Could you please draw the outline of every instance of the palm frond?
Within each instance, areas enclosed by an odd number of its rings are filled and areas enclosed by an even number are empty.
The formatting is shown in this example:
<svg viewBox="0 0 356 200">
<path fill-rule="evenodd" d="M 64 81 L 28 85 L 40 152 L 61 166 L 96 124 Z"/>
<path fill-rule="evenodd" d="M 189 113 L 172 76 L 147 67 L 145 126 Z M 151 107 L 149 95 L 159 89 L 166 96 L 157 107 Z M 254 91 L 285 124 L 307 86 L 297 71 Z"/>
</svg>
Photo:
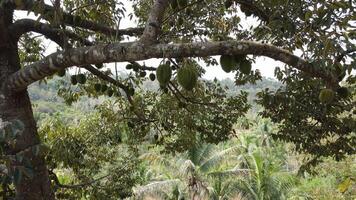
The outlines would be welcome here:
<svg viewBox="0 0 356 200">
<path fill-rule="evenodd" d="M 211 168 L 215 167 L 220 164 L 221 161 L 225 159 L 229 156 L 230 156 L 234 153 L 238 152 L 240 150 L 240 146 L 235 146 L 216 153 L 211 156 L 211 157 L 201 164 L 199 168 L 202 172 L 206 172 L 210 170 Z"/>
<path fill-rule="evenodd" d="M 172 192 L 176 187 L 183 187 L 181 186 L 181 182 L 179 179 L 176 179 L 172 180 L 168 180 L 152 182 L 147 185 L 134 188 L 134 196 L 139 199 L 147 195 L 157 195 L 161 196 L 163 194 L 168 195 L 167 192 L 168 191 Z"/>
</svg>

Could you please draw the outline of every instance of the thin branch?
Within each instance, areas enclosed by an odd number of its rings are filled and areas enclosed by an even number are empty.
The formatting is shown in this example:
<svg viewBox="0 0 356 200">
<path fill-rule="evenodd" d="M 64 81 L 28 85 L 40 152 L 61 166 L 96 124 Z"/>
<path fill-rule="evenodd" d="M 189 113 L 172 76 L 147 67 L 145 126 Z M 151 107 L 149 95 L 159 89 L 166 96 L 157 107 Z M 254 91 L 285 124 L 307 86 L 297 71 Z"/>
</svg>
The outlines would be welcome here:
<svg viewBox="0 0 356 200">
<path fill-rule="evenodd" d="M 81 67 L 87 70 L 101 79 L 113 84 L 113 85 L 117 86 L 123 90 L 124 90 L 126 94 L 128 90 L 128 86 L 126 86 L 118 81 L 117 81 L 113 78 L 109 76 L 104 74 L 100 71 L 94 67 L 90 65 L 86 65 Z"/>
<path fill-rule="evenodd" d="M 149 67 L 144 65 L 140 65 L 138 62 L 132 61 L 133 62 L 129 62 L 133 65 L 139 66 L 137 67 L 141 70 L 150 71 L 156 71 L 156 68 L 154 67 Z"/>
</svg>

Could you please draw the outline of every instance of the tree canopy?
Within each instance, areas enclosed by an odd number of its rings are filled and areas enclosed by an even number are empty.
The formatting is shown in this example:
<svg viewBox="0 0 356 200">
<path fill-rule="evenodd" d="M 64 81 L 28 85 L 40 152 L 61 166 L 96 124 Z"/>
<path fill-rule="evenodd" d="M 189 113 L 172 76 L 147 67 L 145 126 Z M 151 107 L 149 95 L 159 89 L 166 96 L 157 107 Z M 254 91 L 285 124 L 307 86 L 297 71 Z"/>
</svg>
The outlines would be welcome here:
<svg viewBox="0 0 356 200">
<path fill-rule="evenodd" d="M 100 128 L 106 127 L 107 137 L 115 137 L 121 143 L 121 135 L 115 135 L 115 130 L 125 130 L 125 143 L 135 145 L 151 140 L 164 147 L 163 152 L 183 152 L 203 142 L 217 144 L 234 136 L 233 124 L 247 113 L 251 106 L 248 102 L 248 94 L 244 91 L 232 95 L 217 81 L 203 80 L 206 68 L 220 67 L 227 73 L 235 73 L 235 85 L 255 83 L 262 79 L 263 74 L 250 68 L 258 56 L 264 56 L 282 62 L 284 67 L 275 69 L 275 77 L 284 84 L 275 92 L 267 89 L 257 94 L 256 102 L 264 108 L 260 114 L 278 125 L 278 131 L 272 135 L 275 139 L 293 143 L 297 151 L 309 156 L 305 168 L 317 163 L 322 157 L 332 157 L 338 160 L 355 153 L 356 107 L 355 95 L 356 39 L 356 2 L 346 0 L 333 1 L 241 0 L 129 0 L 130 4 L 115 0 L 55 0 L 51 1 L 33 0 L 0 0 L 0 136 L 3 161 L 7 168 L 6 173 L 15 181 L 17 199 L 53 199 L 50 176 L 44 160 L 46 149 L 40 142 L 58 134 L 66 134 L 69 128 L 58 122 L 52 122 L 38 134 L 26 88 L 37 81 L 44 81 L 70 73 L 70 78 L 62 81 L 57 93 L 70 105 L 82 96 L 95 97 L 105 95 L 115 100 L 115 104 L 99 107 L 106 124 L 95 124 L 97 116 L 93 116 L 93 128 L 84 123 L 82 127 L 71 129 L 79 135 L 67 134 L 82 144 L 90 142 L 80 131 L 98 128 L 96 133 L 102 133 Z M 72 148 L 73 158 L 66 158 L 53 154 L 61 164 L 66 165 L 91 151 L 83 146 L 76 148 L 74 144 L 54 143 L 55 148 L 64 150 Z M 128 75 L 119 77 L 117 69 L 109 70 L 107 63 L 128 62 L 126 69 Z M 120 29 L 122 18 L 137 18 L 137 28 Z M 45 38 L 56 43 L 58 50 L 46 56 Z M 15 18 L 16 11 L 22 11 L 35 14 L 36 18 Z M 158 57 L 161 62 L 149 67 L 140 61 Z M 145 90 L 144 86 L 149 84 L 149 80 L 159 82 L 159 89 Z M 109 156 L 104 147 L 103 152 L 93 152 L 92 158 Z M 29 185 L 40 183 L 40 189 L 29 191 Z M 257 22 L 251 26 L 243 25 L 245 19 Z M 88 156 L 77 167 L 88 162 L 96 162 Z M 52 131 L 50 126 L 61 126 L 60 132 Z M 134 13 L 128 13 L 126 5 L 132 5 Z M 127 164 L 134 166 L 135 159 L 128 157 L 132 162 Z M 46 157 L 48 165 L 56 164 Z M 99 147 L 105 144 L 95 141 Z M 46 191 L 41 194 L 34 194 L 38 191 Z"/>
</svg>

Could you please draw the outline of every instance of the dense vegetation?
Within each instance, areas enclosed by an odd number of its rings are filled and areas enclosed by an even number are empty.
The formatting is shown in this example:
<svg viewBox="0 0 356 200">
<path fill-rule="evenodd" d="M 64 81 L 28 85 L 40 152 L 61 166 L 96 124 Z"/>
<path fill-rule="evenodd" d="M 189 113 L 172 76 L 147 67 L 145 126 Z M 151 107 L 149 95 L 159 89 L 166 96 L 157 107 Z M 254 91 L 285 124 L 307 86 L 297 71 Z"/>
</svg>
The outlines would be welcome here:
<svg viewBox="0 0 356 200">
<path fill-rule="evenodd" d="M 0 196 L 4 199 L 29 200 L 80 199 L 224 199 L 355 199 L 356 107 L 356 37 L 355 30 L 356 2 L 349 0 L 292 0 L 104 0 L 0 0 Z M 257 68 L 251 66 L 263 56 L 279 62 L 273 73 L 276 81 L 264 79 L 261 68 L 272 69 L 267 62 Z M 232 80 L 204 80 L 207 68 L 235 76 Z"/>
<path fill-rule="evenodd" d="M 348 157 L 343 161 L 337 162 L 327 159 L 311 171 L 301 173 L 301 168 L 305 155 L 297 154 L 293 145 L 272 139 L 271 135 L 277 132 L 277 126 L 267 119 L 261 118 L 257 113 L 263 109 L 254 102 L 257 93 L 268 87 L 274 91 L 283 85 L 275 80 L 267 79 L 260 80 L 254 85 L 235 86 L 229 78 L 218 82 L 228 88 L 228 95 L 235 95 L 242 89 L 249 92 L 249 103 L 255 106 L 246 117 L 239 118 L 234 125 L 233 130 L 235 134 L 227 141 L 215 145 L 201 142 L 185 151 L 175 154 L 165 153 L 153 131 L 139 146 L 130 144 L 128 129 L 118 124 L 118 113 L 113 112 L 115 105 L 115 99 L 103 95 L 96 98 L 83 97 L 73 105 L 69 105 L 56 94 L 62 80 L 70 77 L 57 78 L 45 84 L 35 84 L 29 88 L 30 96 L 33 100 L 35 115 L 40 127 L 40 133 L 44 142 L 49 148 L 48 160 L 57 177 L 57 199 L 113 199 L 122 198 L 143 199 L 189 199 L 194 195 L 204 199 L 288 199 L 292 200 L 307 199 L 354 199 L 356 190 L 354 183 L 356 166 L 354 156 Z M 150 90 L 159 89 L 156 81 L 144 90 Z"/>
</svg>

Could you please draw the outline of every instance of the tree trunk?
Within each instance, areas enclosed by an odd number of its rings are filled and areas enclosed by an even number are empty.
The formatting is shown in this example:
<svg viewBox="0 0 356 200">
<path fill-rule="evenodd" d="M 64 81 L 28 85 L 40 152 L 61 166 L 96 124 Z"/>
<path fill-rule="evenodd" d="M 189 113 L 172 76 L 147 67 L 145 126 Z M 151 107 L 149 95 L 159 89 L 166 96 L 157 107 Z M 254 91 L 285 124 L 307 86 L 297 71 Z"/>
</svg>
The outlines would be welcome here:
<svg viewBox="0 0 356 200">
<path fill-rule="evenodd" d="M 2 84 L 5 78 L 16 71 L 20 69 L 19 57 L 18 54 L 17 41 L 12 41 L 10 35 L 7 31 L 7 27 L 12 23 L 12 11 L 4 10 L 0 9 L 0 128 L 4 126 L 4 124 L 16 121 L 22 122 L 24 128 L 22 132 L 16 136 L 17 137 L 10 142 L 2 143 L 3 154 L 13 158 L 16 155 L 22 154 L 24 156 L 20 159 L 9 159 L 8 166 L 8 171 L 12 172 L 24 166 L 24 161 L 27 161 L 26 165 L 32 169 L 33 177 L 23 175 L 15 185 L 16 199 L 35 200 L 40 200 L 44 199 L 49 200 L 54 199 L 54 195 L 52 191 L 47 169 L 43 155 L 34 152 L 32 148 L 41 143 L 37 131 L 36 123 L 34 119 L 30 100 L 27 91 L 25 90 L 19 92 L 5 91 L 5 90 Z"/>
</svg>

